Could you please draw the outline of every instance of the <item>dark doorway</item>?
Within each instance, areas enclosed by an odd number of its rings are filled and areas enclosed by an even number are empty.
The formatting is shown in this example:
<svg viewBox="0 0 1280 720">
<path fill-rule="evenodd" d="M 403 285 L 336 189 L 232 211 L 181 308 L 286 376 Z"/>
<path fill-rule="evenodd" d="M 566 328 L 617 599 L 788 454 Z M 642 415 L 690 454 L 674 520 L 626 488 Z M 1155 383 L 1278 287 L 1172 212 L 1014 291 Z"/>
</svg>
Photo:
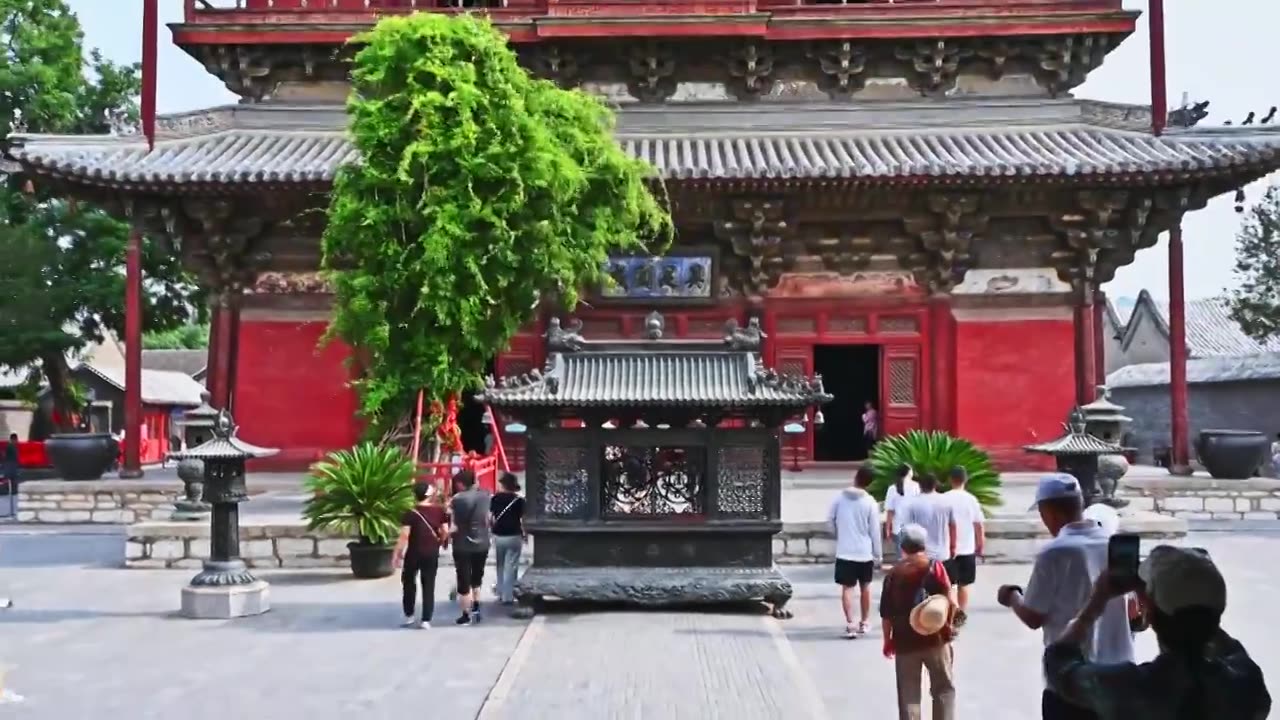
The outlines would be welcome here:
<svg viewBox="0 0 1280 720">
<path fill-rule="evenodd" d="M 485 421 L 485 407 L 475 399 L 479 391 L 465 391 L 462 396 L 462 402 L 458 412 L 458 423 L 464 451 L 485 455 L 488 449 L 490 430 L 489 426 Z M 490 361 L 485 370 L 486 375 L 494 375 L 495 362 Z"/>
<path fill-rule="evenodd" d="M 822 408 L 824 423 L 816 428 L 814 455 L 816 461 L 856 461 L 866 459 L 871 446 L 865 437 L 862 417 L 867 403 L 871 402 L 878 412 L 880 408 L 880 384 L 879 380 L 880 348 L 876 345 L 814 346 L 814 371 L 822 376 L 825 390 L 835 398 Z"/>
</svg>

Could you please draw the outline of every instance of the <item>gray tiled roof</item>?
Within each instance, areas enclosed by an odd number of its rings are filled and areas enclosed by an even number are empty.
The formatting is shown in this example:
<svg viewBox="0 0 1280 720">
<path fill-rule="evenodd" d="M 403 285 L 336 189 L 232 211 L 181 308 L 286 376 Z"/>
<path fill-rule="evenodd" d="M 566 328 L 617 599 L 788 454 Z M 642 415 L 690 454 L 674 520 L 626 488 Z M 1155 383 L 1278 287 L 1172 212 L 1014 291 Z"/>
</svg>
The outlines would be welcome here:
<svg viewBox="0 0 1280 720">
<path fill-rule="evenodd" d="M 967 178 L 1118 175 L 1139 173 L 1269 168 L 1280 162 L 1280 136 L 1273 141 L 1225 136 L 1156 138 L 1145 134 L 1081 124 L 1036 127 L 899 130 L 894 129 L 758 131 L 749 126 L 706 133 L 619 133 L 619 141 L 627 152 L 652 164 L 664 178 L 675 179 Z M 230 129 L 160 140 L 151 154 L 134 138 L 27 137 L 10 154 L 35 170 L 104 185 L 304 183 L 329 183 L 340 165 L 359 159 L 343 132 L 308 129 Z"/>
<path fill-rule="evenodd" d="M 1199 358 L 1250 355 L 1266 352 L 1280 352 L 1280 338 L 1273 338 L 1265 343 L 1260 343 L 1245 334 L 1238 323 L 1230 317 L 1229 303 L 1224 298 L 1209 298 L 1185 302 L 1185 322 L 1187 349 L 1190 357 Z M 1167 336 L 1169 316 L 1169 303 L 1156 300 L 1153 304 L 1163 324 L 1162 330 Z"/>
<path fill-rule="evenodd" d="M 142 365 L 145 370 L 156 370 L 178 372 L 197 378 L 205 371 L 207 363 L 207 350 L 166 349 L 142 350 Z"/>
<path fill-rule="evenodd" d="M 551 356 L 547 373 L 533 375 L 527 383 L 509 382 L 485 390 L 485 401 L 495 407 L 542 406 L 573 407 L 666 406 L 721 406 L 736 407 L 759 406 L 801 407 L 830 400 L 820 386 L 803 379 L 782 377 L 762 369 L 754 352 L 652 351 L 556 353 Z"/>
<path fill-rule="evenodd" d="M 1280 380 L 1280 351 L 1258 354 L 1197 358 L 1187 360 L 1187 384 L 1202 384 L 1224 382 L 1243 382 L 1269 380 Z M 1128 365 L 1113 372 L 1107 378 L 1107 386 L 1112 389 L 1168 385 L 1170 381 L 1169 362 Z"/>
<path fill-rule="evenodd" d="M 1086 433 L 1070 433 L 1059 438 L 1041 444 L 1024 446 L 1025 451 L 1043 454 L 1068 455 L 1098 455 L 1117 454 L 1123 452 L 1124 448 L 1104 441 Z"/>
<path fill-rule="evenodd" d="M 141 374 L 141 389 L 142 401 L 147 404 L 198 407 L 202 402 L 202 398 L 205 388 L 190 376 L 180 372 L 142 369 Z M 95 374 L 111 385 L 123 391 L 125 387 L 125 369 L 121 367 L 100 367 L 85 363 L 79 366 Z"/>
</svg>

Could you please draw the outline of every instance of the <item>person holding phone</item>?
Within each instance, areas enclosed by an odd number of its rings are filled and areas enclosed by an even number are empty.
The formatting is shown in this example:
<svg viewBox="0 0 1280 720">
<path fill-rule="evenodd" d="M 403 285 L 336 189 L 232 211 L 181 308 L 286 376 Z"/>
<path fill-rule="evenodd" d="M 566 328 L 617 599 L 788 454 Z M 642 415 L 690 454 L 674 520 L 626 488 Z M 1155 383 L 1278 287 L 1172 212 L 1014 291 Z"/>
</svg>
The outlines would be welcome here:
<svg viewBox="0 0 1280 720">
<path fill-rule="evenodd" d="M 1112 555 L 1125 565 L 1100 575 L 1086 604 L 1054 643 L 1047 647 L 1043 658 L 1046 681 L 1056 695 L 1088 709 L 1102 720 L 1260 720 L 1269 716 L 1271 701 L 1262 672 L 1240 643 L 1228 635 L 1221 627 L 1227 592 L 1224 578 L 1207 553 L 1200 548 L 1155 547 L 1139 567 L 1130 562 L 1125 548 L 1117 548 Z M 1152 662 L 1109 664 L 1089 661 L 1082 648 L 1119 594 L 1135 587 L 1158 642 L 1160 653 Z"/>
<path fill-rule="evenodd" d="M 1034 509 L 1038 511 L 1046 528 L 1054 538 L 1038 552 L 1026 589 L 1011 585 L 1002 586 L 997 593 L 998 602 L 1011 610 L 1022 623 L 1032 630 L 1042 629 L 1046 646 L 1058 640 L 1068 624 L 1089 601 L 1095 581 L 1107 569 L 1109 536 L 1095 521 L 1085 518 L 1083 495 L 1077 479 L 1069 474 L 1060 473 L 1042 477 L 1038 484 Z M 1107 604 L 1080 648 L 1089 661 L 1103 663 L 1132 662 L 1134 657 L 1133 640 L 1124 598 L 1116 598 Z M 1060 696 L 1049 687 L 1042 693 L 1042 717 L 1046 720 L 1094 720 L 1098 715 Z"/>
</svg>

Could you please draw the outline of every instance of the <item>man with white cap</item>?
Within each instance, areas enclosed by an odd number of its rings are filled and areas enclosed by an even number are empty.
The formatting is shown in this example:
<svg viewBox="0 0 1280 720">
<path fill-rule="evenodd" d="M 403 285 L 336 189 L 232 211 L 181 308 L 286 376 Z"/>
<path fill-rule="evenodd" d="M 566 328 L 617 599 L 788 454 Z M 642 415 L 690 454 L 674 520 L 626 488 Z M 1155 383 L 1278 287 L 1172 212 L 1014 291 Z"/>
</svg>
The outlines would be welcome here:
<svg viewBox="0 0 1280 720">
<path fill-rule="evenodd" d="M 1095 580 L 1106 569 L 1109 535 L 1095 521 L 1085 518 L 1083 495 L 1077 479 L 1069 474 L 1059 473 L 1043 477 L 1039 480 L 1034 507 L 1053 538 L 1038 552 L 1026 590 L 1012 585 L 1000 587 L 997 601 L 1008 608 L 1030 629 L 1043 629 L 1045 645 L 1049 645 L 1060 637 L 1069 622 L 1088 602 Z M 1133 642 L 1125 601 L 1116 597 L 1107 605 L 1081 648 L 1088 660 L 1103 663 L 1133 662 Z M 1042 695 L 1042 717 L 1046 720 L 1093 720 L 1097 714 L 1061 697 L 1048 687 Z"/>
<path fill-rule="evenodd" d="M 1068 626 L 1059 640 L 1045 649 L 1044 664 L 1047 682 L 1058 695 L 1093 710 L 1101 720 L 1262 720 L 1269 715 L 1271 702 L 1261 671 L 1240 644 L 1221 630 L 1221 617 L 1225 609 L 1227 591 L 1223 576 L 1205 551 L 1164 545 L 1155 547 L 1139 567 L 1139 595 L 1159 643 L 1160 653 L 1153 661 L 1139 665 L 1132 663 L 1104 664 L 1088 662 L 1080 646 L 1117 594 L 1104 574 L 1098 578 L 1089 601 Z"/>
</svg>

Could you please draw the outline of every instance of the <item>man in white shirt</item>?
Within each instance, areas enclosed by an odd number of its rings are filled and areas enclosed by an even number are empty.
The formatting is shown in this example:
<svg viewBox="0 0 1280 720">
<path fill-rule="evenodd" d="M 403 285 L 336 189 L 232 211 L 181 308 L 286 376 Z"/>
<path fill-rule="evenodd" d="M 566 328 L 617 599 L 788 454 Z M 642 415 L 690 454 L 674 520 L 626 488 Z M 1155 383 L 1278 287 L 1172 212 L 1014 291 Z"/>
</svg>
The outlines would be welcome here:
<svg viewBox="0 0 1280 720">
<path fill-rule="evenodd" d="M 901 514 L 905 509 L 905 505 L 909 499 L 919 494 L 919 485 L 912 479 L 913 473 L 911 466 L 904 464 L 896 468 L 894 482 L 889 486 L 886 492 L 884 506 L 886 513 L 886 518 L 884 526 L 884 540 L 895 540 L 905 523 L 901 522 Z"/>
<path fill-rule="evenodd" d="M 836 539 L 835 582 L 841 586 L 841 601 L 846 624 L 845 637 L 852 639 L 868 631 L 871 600 L 870 586 L 875 565 L 881 561 L 882 549 L 879 510 L 877 503 L 867 491 L 874 477 L 870 468 L 865 466 L 858 469 L 852 486 L 843 489 L 832 502 L 827 518 Z M 860 622 L 855 626 L 853 614 L 853 592 L 855 587 L 860 588 Z"/>
<path fill-rule="evenodd" d="M 1055 474 L 1040 478 L 1035 506 L 1053 539 L 1038 552 L 1025 592 L 1017 586 L 1008 585 L 1000 587 L 997 597 L 999 603 L 1010 608 L 1028 628 L 1043 630 L 1046 646 L 1058 640 L 1067 625 L 1089 601 L 1096 578 L 1107 567 L 1109 535 L 1095 521 L 1084 518 L 1083 496 L 1077 479 L 1067 474 Z M 1082 646 L 1086 661 L 1100 663 L 1133 663 L 1134 651 L 1125 598 L 1119 597 L 1110 601 Z M 1046 720 L 1090 720 L 1098 717 L 1046 690 L 1042 696 L 1042 717 Z"/>
<path fill-rule="evenodd" d="M 931 473 L 924 473 L 918 479 L 920 494 L 911 499 L 900 513 L 902 526 L 915 524 L 925 528 L 927 535 L 926 555 L 930 560 L 944 562 L 950 559 L 954 553 L 951 529 L 953 514 L 951 506 L 937 490 L 937 479 Z"/>
<path fill-rule="evenodd" d="M 952 510 L 952 522 L 951 533 L 954 538 L 954 556 L 947 564 L 946 568 L 953 586 L 957 588 L 957 625 L 963 625 L 969 596 L 968 589 L 976 580 L 976 567 L 978 559 L 983 556 L 985 542 L 984 517 L 980 504 L 974 495 L 967 491 L 968 474 L 965 468 L 958 466 L 949 471 L 951 488 L 944 496 Z"/>
</svg>

